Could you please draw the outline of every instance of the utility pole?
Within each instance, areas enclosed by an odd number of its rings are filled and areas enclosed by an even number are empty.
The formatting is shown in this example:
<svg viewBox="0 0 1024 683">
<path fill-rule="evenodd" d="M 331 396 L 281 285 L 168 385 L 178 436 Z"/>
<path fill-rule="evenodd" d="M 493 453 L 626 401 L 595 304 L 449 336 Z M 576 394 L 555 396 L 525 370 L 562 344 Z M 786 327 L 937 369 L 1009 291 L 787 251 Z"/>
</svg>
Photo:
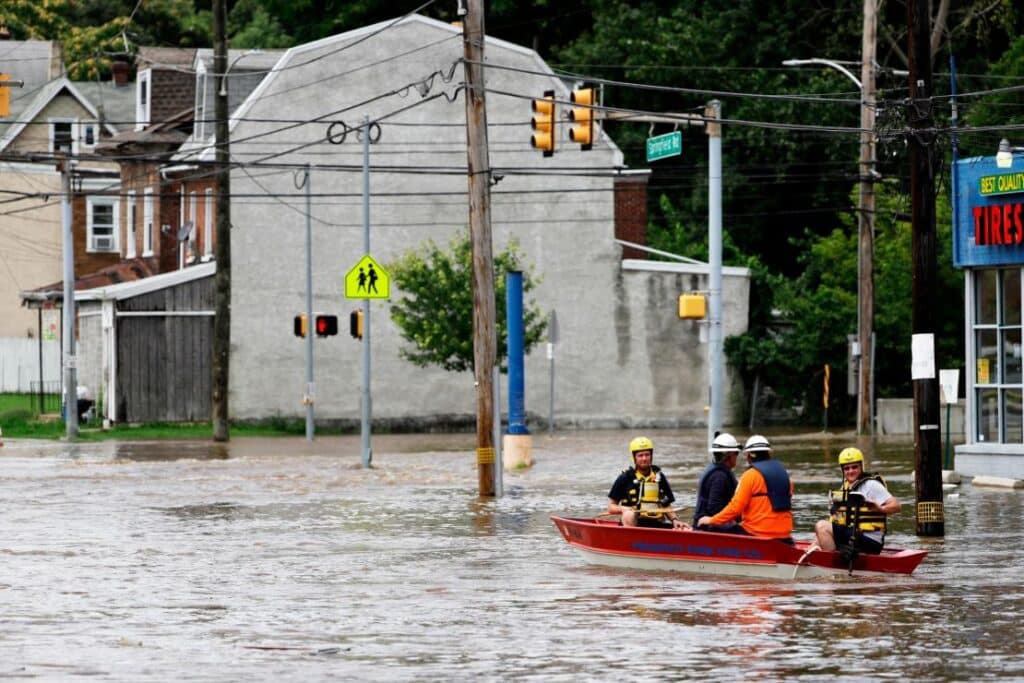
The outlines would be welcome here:
<svg viewBox="0 0 1024 683">
<path fill-rule="evenodd" d="M 230 321 L 231 277 L 229 148 L 227 74 L 226 0 L 213 0 L 214 71 L 220 79 L 215 104 L 215 140 L 217 212 L 215 255 L 216 264 L 215 283 L 215 314 L 213 336 L 212 381 L 212 410 L 213 436 L 215 441 L 226 441 L 230 439 L 228 422 L 229 416 L 228 396 L 229 382 Z"/>
<path fill-rule="evenodd" d="M 876 152 L 875 139 L 875 60 L 877 37 L 877 0 L 864 0 L 863 11 L 862 61 L 861 73 L 860 166 L 858 265 L 858 341 L 860 349 L 859 363 L 858 434 L 873 434 L 873 398 L 874 384 L 873 329 L 874 321 L 873 248 L 875 221 L 875 204 L 874 187 Z"/>
<path fill-rule="evenodd" d="M 75 322 L 76 318 L 74 293 L 75 281 L 71 199 L 71 172 L 70 161 L 67 155 L 61 155 L 57 164 L 61 173 L 62 193 L 62 233 L 63 279 L 62 359 L 64 390 L 66 438 L 70 440 L 78 437 L 79 427 L 77 397 L 77 366 L 75 336 Z"/>
<path fill-rule="evenodd" d="M 490 214 L 490 174 L 483 69 L 485 36 L 482 0 L 467 0 L 463 21 L 464 63 L 466 86 L 466 117 L 469 217 L 472 252 L 473 299 L 474 371 L 476 392 L 477 456 L 479 496 L 495 496 L 494 475 L 495 454 L 493 428 L 493 385 L 492 370 L 496 362 L 496 311 Z"/>
<path fill-rule="evenodd" d="M 914 403 L 915 481 L 917 532 L 918 536 L 944 536 L 944 515 L 941 473 L 942 461 L 940 438 L 939 398 L 935 355 L 937 260 L 936 254 L 934 128 L 932 114 L 932 76 L 930 38 L 930 17 L 928 0 L 907 0 L 909 77 L 908 132 L 911 174 L 913 287 L 912 292 L 912 378 Z"/>
</svg>

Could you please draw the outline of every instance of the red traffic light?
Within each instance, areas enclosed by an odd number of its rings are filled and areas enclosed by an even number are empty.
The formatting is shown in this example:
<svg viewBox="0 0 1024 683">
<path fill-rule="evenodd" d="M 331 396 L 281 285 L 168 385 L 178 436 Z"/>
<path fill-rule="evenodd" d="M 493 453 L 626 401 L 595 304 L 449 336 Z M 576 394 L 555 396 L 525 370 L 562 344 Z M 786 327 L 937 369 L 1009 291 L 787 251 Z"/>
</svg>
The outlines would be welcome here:
<svg viewBox="0 0 1024 683">
<path fill-rule="evenodd" d="M 322 337 L 333 336 L 338 333 L 338 319 L 336 315 L 317 315 L 315 319 L 315 331 L 318 336 Z"/>
</svg>

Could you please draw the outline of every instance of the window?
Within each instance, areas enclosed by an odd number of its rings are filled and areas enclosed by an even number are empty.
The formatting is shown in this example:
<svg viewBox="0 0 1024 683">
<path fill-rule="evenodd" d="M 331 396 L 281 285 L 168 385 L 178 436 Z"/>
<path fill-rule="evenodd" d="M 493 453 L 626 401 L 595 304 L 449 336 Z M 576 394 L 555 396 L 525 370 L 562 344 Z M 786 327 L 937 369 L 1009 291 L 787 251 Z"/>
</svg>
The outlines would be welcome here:
<svg viewBox="0 0 1024 683">
<path fill-rule="evenodd" d="M 126 198 L 126 214 L 127 218 L 126 233 L 126 258 L 134 258 L 136 254 L 137 207 L 136 202 L 136 195 L 135 191 L 128 191 Z"/>
<path fill-rule="evenodd" d="M 106 197 L 87 197 L 87 251 L 94 252 L 115 252 L 119 251 L 118 242 L 118 198 Z"/>
<path fill-rule="evenodd" d="M 212 256 L 213 234 L 213 189 L 205 189 L 204 219 L 203 240 L 203 260 L 209 260 Z"/>
<path fill-rule="evenodd" d="M 97 141 L 98 130 L 96 122 L 90 121 L 81 123 L 79 127 L 79 141 L 82 147 L 91 150 L 95 145 Z"/>
<path fill-rule="evenodd" d="M 141 130 L 150 124 L 150 88 L 152 71 L 148 69 L 141 71 L 137 74 L 136 89 L 136 130 Z"/>
<path fill-rule="evenodd" d="M 204 139 L 205 135 L 205 123 L 206 115 L 205 111 L 207 76 L 204 65 L 200 65 L 196 81 L 194 128 L 194 138 L 198 140 Z"/>
<path fill-rule="evenodd" d="M 1014 268 L 978 270 L 974 272 L 974 310 L 973 333 L 974 378 L 976 409 L 976 434 L 978 442 L 1024 443 L 1024 373 L 1022 366 L 1022 276 L 1020 267 Z"/>
<path fill-rule="evenodd" d="M 153 230 L 154 212 L 153 189 L 148 187 L 144 191 L 143 218 L 142 228 L 143 232 L 143 256 L 153 256 Z"/>
<path fill-rule="evenodd" d="M 73 132 L 75 125 L 75 121 L 71 119 L 50 119 L 50 149 L 51 153 L 56 153 L 73 154 L 77 151 Z"/>
</svg>

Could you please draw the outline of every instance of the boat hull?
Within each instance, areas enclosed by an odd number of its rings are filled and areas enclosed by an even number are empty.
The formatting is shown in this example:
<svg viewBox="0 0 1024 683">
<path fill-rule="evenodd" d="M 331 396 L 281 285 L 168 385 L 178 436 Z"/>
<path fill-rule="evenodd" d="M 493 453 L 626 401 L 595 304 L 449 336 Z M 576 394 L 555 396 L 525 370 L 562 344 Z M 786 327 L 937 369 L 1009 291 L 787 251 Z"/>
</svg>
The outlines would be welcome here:
<svg viewBox="0 0 1024 683">
<path fill-rule="evenodd" d="M 792 579 L 850 573 L 850 568 L 838 552 L 817 550 L 805 541 L 790 545 L 776 540 L 729 534 L 620 526 L 616 520 L 569 518 L 552 516 L 552 520 L 566 541 L 590 563 L 616 567 L 679 571 L 719 575 L 777 579 Z M 855 574 L 911 574 L 928 553 L 920 550 L 886 549 L 879 555 L 858 555 L 851 570 Z"/>
</svg>

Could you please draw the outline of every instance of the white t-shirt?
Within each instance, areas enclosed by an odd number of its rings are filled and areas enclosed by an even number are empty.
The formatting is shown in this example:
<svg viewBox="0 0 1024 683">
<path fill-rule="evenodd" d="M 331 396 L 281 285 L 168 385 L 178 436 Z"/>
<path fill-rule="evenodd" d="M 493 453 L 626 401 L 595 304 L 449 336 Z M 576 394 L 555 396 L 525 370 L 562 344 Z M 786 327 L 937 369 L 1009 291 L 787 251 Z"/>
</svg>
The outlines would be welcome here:
<svg viewBox="0 0 1024 683">
<path fill-rule="evenodd" d="M 865 500 L 876 505 L 880 505 L 892 497 L 891 493 L 887 490 L 885 486 L 875 479 L 869 479 L 860 485 L 856 492 L 864 496 Z M 883 534 L 880 530 L 879 531 L 863 532 L 863 536 L 881 543 L 883 538 Z"/>
</svg>

